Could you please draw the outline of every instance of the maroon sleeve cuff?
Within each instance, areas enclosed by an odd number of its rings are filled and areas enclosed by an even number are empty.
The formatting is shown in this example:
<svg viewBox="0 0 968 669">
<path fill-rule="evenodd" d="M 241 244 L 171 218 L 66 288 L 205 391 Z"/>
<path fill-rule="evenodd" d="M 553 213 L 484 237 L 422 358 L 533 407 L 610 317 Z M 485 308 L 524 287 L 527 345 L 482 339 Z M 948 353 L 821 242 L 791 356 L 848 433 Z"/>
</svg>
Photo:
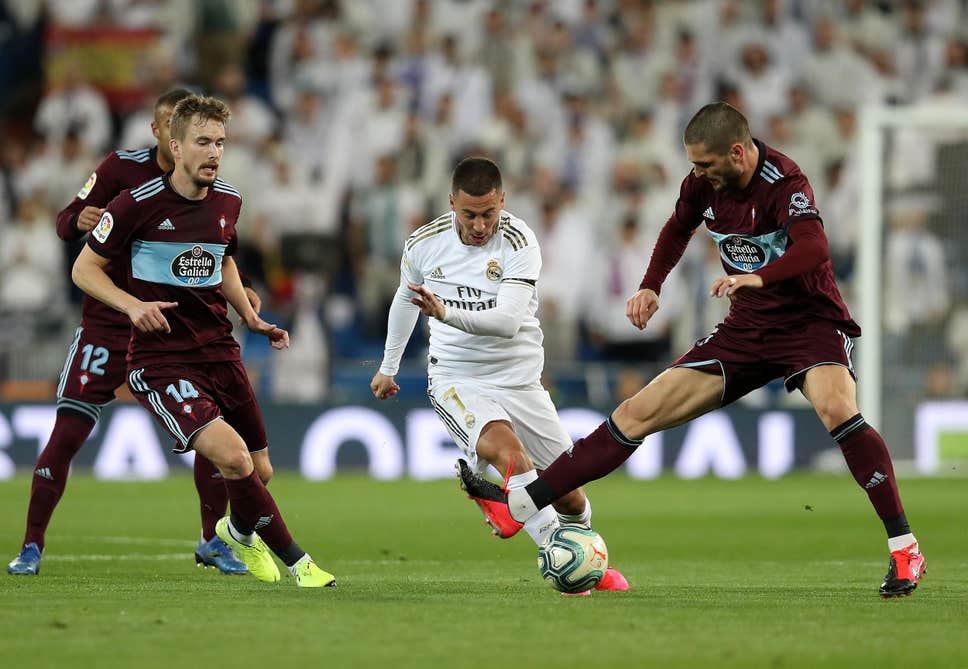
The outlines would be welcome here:
<svg viewBox="0 0 968 669">
<path fill-rule="evenodd" d="M 829 260 L 829 247 L 820 221 L 816 219 L 805 219 L 791 224 L 788 229 L 790 244 L 782 257 L 755 272 L 763 281 L 764 285 L 769 285 L 807 273 Z"/>
</svg>

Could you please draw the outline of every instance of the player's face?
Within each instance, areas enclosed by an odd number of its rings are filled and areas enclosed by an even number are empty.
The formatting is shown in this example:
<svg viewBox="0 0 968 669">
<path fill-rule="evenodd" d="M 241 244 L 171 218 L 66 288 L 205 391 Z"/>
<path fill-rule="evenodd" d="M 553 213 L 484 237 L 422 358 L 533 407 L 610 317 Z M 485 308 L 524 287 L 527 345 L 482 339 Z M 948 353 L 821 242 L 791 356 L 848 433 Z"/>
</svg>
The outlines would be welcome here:
<svg viewBox="0 0 968 669">
<path fill-rule="evenodd" d="M 739 189 L 743 171 L 742 164 L 743 150 L 741 144 L 734 144 L 726 154 L 717 154 L 710 151 L 701 143 L 685 145 L 687 158 L 694 164 L 693 171 L 697 177 L 704 178 L 718 191 Z"/>
<path fill-rule="evenodd" d="M 162 106 L 156 109 L 154 119 L 151 124 L 152 132 L 157 141 L 159 151 L 165 161 L 170 164 L 175 162 L 169 145 L 170 137 L 170 122 L 173 108 L 169 106 Z"/>
<path fill-rule="evenodd" d="M 170 142 L 176 163 L 176 169 L 183 169 L 186 175 L 199 187 L 211 186 L 215 180 L 224 148 L 225 138 L 224 124 L 215 120 L 207 120 L 198 124 L 194 119 L 187 127 L 185 141 L 174 139 Z"/>
<path fill-rule="evenodd" d="M 455 211 L 458 228 L 461 240 L 466 245 L 481 246 L 485 244 L 493 237 L 500 218 L 500 212 L 504 205 L 504 193 L 492 190 L 487 194 L 480 196 L 472 196 L 461 190 L 456 194 L 451 194 L 450 199 L 451 208 Z"/>
</svg>

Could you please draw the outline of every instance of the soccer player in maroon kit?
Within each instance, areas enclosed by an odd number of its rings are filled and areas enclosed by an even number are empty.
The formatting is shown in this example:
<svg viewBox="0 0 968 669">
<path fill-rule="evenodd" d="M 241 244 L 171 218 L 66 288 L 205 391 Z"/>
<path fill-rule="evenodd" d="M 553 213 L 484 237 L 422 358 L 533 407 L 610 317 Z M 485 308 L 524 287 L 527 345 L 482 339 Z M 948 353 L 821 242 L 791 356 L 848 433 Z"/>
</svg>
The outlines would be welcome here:
<svg viewBox="0 0 968 669">
<path fill-rule="evenodd" d="M 85 294 L 82 309 L 82 319 L 71 344 L 57 390 L 57 416 L 51 436 L 35 465 L 27 516 L 27 524 L 21 552 L 7 567 L 10 574 L 33 575 L 38 574 L 48 524 L 66 486 L 71 461 L 82 446 L 99 418 L 102 408 L 114 399 L 114 391 L 125 383 L 125 355 L 131 335 L 130 321 L 121 314 Z M 175 163 L 168 145 L 170 116 L 176 103 L 192 94 L 184 89 L 173 89 L 160 97 L 155 104 L 152 131 L 158 142 L 156 148 L 113 152 L 103 160 L 74 199 L 57 217 L 57 234 L 66 241 L 76 240 L 87 234 L 99 221 L 106 205 L 122 191 L 139 185 L 172 170 Z M 215 466 L 204 457 L 195 457 L 194 478 L 200 502 L 202 523 L 201 536 L 195 555 L 197 564 L 216 567 L 224 573 L 246 573 L 246 568 L 215 535 L 215 524 L 226 512 L 228 499 L 224 484 Z M 106 270 L 115 282 L 123 285 L 127 275 L 122 263 L 111 263 Z M 247 286 L 246 293 L 253 307 L 258 311 L 261 299 Z"/>
<path fill-rule="evenodd" d="M 218 520 L 215 533 L 239 555 L 254 576 L 269 583 L 281 579 L 270 550 L 288 566 L 299 587 L 335 586 L 335 577 L 319 568 L 290 536 L 279 509 L 263 483 L 271 474 L 265 428 L 227 316 L 227 301 L 239 314 L 250 331 L 266 336 L 274 349 L 288 348 L 289 333 L 261 319 L 248 301 L 232 256 L 237 248 L 236 222 L 241 208 L 241 194 L 216 176 L 225 141 L 225 124 L 231 116 L 225 104 L 214 98 L 192 95 L 178 102 L 172 114 L 169 145 L 175 162 L 173 171 L 122 193 L 109 204 L 74 265 L 72 279 L 86 293 L 125 315 L 134 327 L 128 349 L 128 385 L 136 398 L 176 440 L 174 452 L 193 450 L 213 462 L 223 477 L 231 507 L 231 517 Z M 128 275 L 120 287 L 105 271 L 105 267 L 120 260 Z"/>
<path fill-rule="evenodd" d="M 678 425 L 732 402 L 777 378 L 783 378 L 788 391 L 801 390 L 841 449 L 854 479 L 863 487 L 887 531 L 891 564 L 879 591 L 882 598 L 911 595 L 925 571 L 925 561 L 912 534 L 898 492 L 890 455 L 880 434 L 864 420 L 856 404 L 855 375 L 851 359 L 852 339 L 861 335 L 837 290 L 822 222 L 808 180 L 791 159 L 752 137 L 745 116 L 724 102 L 702 107 L 683 132 L 687 157 L 695 166 L 683 182 L 674 212 L 661 231 L 640 288 L 627 302 L 627 317 L 641 330 L 659 308 L 660 286 L 681 257 L 693 233 L 703 222 L 718 246 L 726 275 L 713 282 L 710 295 L 731 298 L 727 319 L 633 397 L 622 403 L 596 431 L 575 443 L 572 451 L 559 457 L 527 488 L 509 491 L 462 470 L 462 484 L 473 497 L 489 502 L 497 522 L 518 524 L 569 490 L 604 476 L 624 463 L 648 435 Z"/>
</svg>

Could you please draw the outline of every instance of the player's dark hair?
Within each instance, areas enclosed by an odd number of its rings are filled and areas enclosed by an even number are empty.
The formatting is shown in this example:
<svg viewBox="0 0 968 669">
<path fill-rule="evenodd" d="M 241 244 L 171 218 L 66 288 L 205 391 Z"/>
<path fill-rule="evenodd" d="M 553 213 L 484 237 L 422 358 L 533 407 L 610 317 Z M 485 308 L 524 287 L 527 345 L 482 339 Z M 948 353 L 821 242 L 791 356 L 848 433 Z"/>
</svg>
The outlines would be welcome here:
<svg viewBox="0 0 968 669">
<path fill-rule="evenodd" d="M 179 101 L 174 107 L 170 123 L 171 137 L 182 142 L 186 137 L 189 123 L 202 123 L 209 120 L 214 120 L 226 124 L 232 116 L 227 104 L 217 98 L 193 94 Z"/>
<path fill-rule="evenodd" d="M 486 158 L 478 157 L 470 157 L 462 160 L 457 164 L 452 177 L 452 194 L 456 196 L 460 190 L 472 196 L 481 196 L 489 194 L 493 190 L 500 195 L 502 191 L 502 178 L 498 166 L 492 161 Z"/>
<path fill-rule="evenodd" d="M 724 102 L 716 102 L 704 106 L 694 115 L 685 128 L 683 139 L 685 145 L 701 144 L 712 153 L 725 156 L 733 144 L 739 143 L 748 147 L 752 147 L 752 138 L 746 117 L 734 107 Z"/>
<path fill-rule="evenodd" d="M 154 109 L 156 113 L 159 108 L 166 107 L 174 108 L 177 103 L 186 98 L 192 95 L 192 92 L 183 88 L 176 88 L 168 91 L 161 95 L 156 101 Z"/>
</svg>

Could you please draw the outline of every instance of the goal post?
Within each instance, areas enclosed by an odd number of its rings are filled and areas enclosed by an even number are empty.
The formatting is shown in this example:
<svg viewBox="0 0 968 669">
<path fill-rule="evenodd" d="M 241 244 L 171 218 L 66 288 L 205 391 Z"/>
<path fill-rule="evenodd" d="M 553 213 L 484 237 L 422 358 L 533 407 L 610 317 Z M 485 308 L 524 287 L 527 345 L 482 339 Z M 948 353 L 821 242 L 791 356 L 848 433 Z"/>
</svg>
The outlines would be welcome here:
<svg viewBox="0 0 968 669">
<path fill-rule="evenodd" d="M 968 117 L 963 106 L 927 105 L 910 107 L 865 107 L 858 114 L 859 175 L 858 180 L 858 243 L 854 281 L 856 311 L 863 333 L 857 362 L 859 406 L 868 421 L 880 429 L 884 422 L 906 422 L 913 426 L 913 408 L 886 394 L 903 382 L 912 383 L 901 375 L 912 369 L 927 371 L 917 360 L 912 364 L 893 359 L 885 349 L 889 334 L 885 322 L 885 284 L 889 273 L 902 268 L 887 267 L 890 215 L 889 202 L 912 193 L 935 202 L 944 215 L 932 217 L 932 229 L 925 233 L 943 240 L 946 252 L 960 258 L 968 244 L 968 231 L 953 224 L 961 214 L 968 223 L 968 196 L 957 195 L 958 191 L 968 194 L 968 172 L 944 169 L 940 162 L 941 149 L 956 156 L 956 164 L 968 166 Z M 903 150 L 898 152 L 899 136 L 916 132 L 926 140 L 923 151 L 933 151 L 934 155 L 919 158 L 923 165 L 935 160 L 936 179 L 926 179 L 924 174 L 906 181 L 892 173 L 898 161 L 908 159 Z M 951 288 L 954 305 L 964 288 L 953 275 Z M 911 436 L 895 432 L 888 440 Z M 894 414 L 896 410 L 905 413 L 903 421 Z M 941 268 L 957 274 L 961 269 Z M 888 375 L 888 366 L 897 373 Z"/>
</svg>

